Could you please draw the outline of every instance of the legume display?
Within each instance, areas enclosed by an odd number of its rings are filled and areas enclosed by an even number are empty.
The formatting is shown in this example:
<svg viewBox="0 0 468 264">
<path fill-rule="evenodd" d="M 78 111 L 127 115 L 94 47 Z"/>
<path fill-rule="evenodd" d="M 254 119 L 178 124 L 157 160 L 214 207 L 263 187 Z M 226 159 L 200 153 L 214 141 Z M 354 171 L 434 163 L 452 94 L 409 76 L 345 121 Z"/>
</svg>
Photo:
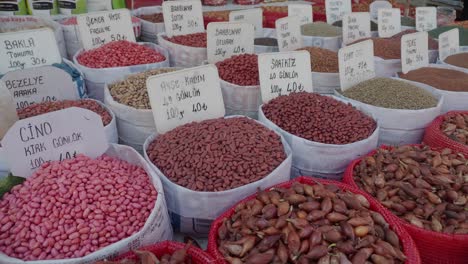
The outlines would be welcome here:
<svg viewBox="0 0 468 264">
<path fill-rule="evenodd" d="M 460 71 L 449 69 L 438 68 L 432 67 L 423 67 L 418 69 L 410 71 L 405 74 L 401 73 L 399 74 L 400 78 L 422 83 L 432 86 L 435 88 L 442 90 L 458 92 L 468 92 L 468 74 Z"/>
<path fill-rule="evenodd" d="M 329 72 L 336 73 L 339 71 L 338 62 L 338 54 L 330 50 L 324 48 L 314 47 L 305 47 L 297 50 L 305 50 L 309 52 L 310 56 L 312 72 Z"/>
<path fill-rule="evenodd" d="M 453 140 L 459 142 L 463 144 L 468 145 L 468 114 L 459 113 L 455 115 L 445 116 L 441 128 L 442 132 L 448 137 Z"/>
<path fill-rule="evenodd" d="M 259 85 L 258 59 L 257 55 L 253 54 L 242 54 L 240 55 L 236 55 L 217 63 L 216 64 L 219 73 L 219 77 L 223 80 L 237 85 L 246 86 Z"/>
<path fill-rule="evenodd" d="M 451 65 L 468 69 L 468 52 L 464 52 L 466 53 L 461 53 L 448 56 L 444 61 L 446 63 Z"/>
<path fill-rule="evenodd" d="M 206 48 L 207 44 L 207 34 L 205 33 L 196 33 L 192 34 L 182 35 L 170 37 L 165 38 L 169 41 L 177 44 L 186 46 L 195 47 Z"/>
</svg>

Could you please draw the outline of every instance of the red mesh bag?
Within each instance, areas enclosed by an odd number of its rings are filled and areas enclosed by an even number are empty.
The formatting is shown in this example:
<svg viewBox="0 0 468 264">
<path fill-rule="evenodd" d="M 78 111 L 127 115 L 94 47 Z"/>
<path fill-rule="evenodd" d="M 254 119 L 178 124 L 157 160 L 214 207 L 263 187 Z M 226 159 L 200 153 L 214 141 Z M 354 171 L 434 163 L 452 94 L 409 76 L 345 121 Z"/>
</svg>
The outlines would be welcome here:
<svg viewBox="0 0 468 264">
<path fill-rule="evenodd" d="M 463 114 L 468 115 L 468 111 L 452 111 L 438 117 L 426 128 L 423 140 L 424 143 L 432 147 L 441 148 L 449 148 L 457 152 L 463 153 L 468 158 L 468 146 L 456 141 L 452 140 L 441 131 L 441 126 L 443 122 L 445 117 L 452 116 L 458 114 Z"/>
<path fill-rule="evenodd" d="M 164 241 L 159 243 L 141 248 L 139 249 L 142 250 L 149 251 L 155 254 L 159 258 L 166 254 L 171 254 L 177 250 L 182 249 L 187 245 L 179 242 L 171 241 Z M 216 261 L 209 255 L 201 249 L 192 245 L 187 251 L 188 255 L 192 257 L 192 263 L 197 264 L 216 263 Z M 135 253 L 131 252 L 128 252 L 114 259 L 114 261 L 117 261 L 125 259 L 137 260 L 138 259 Z"/>
<path fill-rule="evenodd" d="M 468 263 L 468 235 L 460 235 L 446 234 L 430 231 L 413 225 L 401 219 L 382 206 L 381 207 L 386 212 L 384 213 L 392 218 L 392 222 L 395 222 L 404 227 L 414 240 L 421 256 L 422 263 L 427 264 L 464 264 Z M 344 173 L 343 182 L 355 188 L 359 188 L 355 182 L 353 176 L 354 167 L 359 164 L 362 158 L 360 158 L 352 162 L 347 168 Z M 386 146 L 381 146 L 382 149 L 392 149 L 392 147 Z M 367 155 L 369 156 L 375 154 L 377 151 L 373 151 Z M 361 191 L 365 193 L 366 197 L 371 197 L 367 192 Z"/>
<path fill-rule="evenodd" d="M 392 229 L 398 236 L 403 247 L 403 251 L 407 258 L 405 264 L 417 264 L 421 263 L 419 253 L 411 237 L 401 225 L 400 223 L 396 222 L 394 217 L 392 217 L 387 210 L 374 199 L 364 192 L 358 189 L 336 181 L 327 180 L 302 176 L 290 181 L 273 186 L 267 189 L 278 187 L 288 188 L 296 181 L 303 184 L 314 185 L 318 183 L 326 185 L 332 184 L 338 186 L 340 189 L 349 191 L 356 194 L 360 194 L 366 197 L 370 204 L 370 209 L 380 213 L 384 218 Z M 235 205 L 230 209 L 224 213 L 213 222 L 210 229 L 208 240 L 208 245 L 207 252 L 216 259 L 217 259 L 219 264 L 225 264 L 227 263 L 224 258 L 218 250 L 217 239 L 218 230 L 224 219 L 233 215 L 235 208 L 238 204 L 243 203 L 254 198 L 255 194 L 246 198 Z"/>
</svg>

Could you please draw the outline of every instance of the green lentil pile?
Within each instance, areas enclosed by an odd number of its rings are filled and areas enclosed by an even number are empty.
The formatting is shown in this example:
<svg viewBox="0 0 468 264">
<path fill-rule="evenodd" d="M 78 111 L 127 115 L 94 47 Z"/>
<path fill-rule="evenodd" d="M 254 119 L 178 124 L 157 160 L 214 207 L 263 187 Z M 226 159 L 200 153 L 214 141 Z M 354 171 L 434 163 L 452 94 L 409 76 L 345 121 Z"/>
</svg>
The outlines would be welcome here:
<svg viewBox="0 0 468 264">
<path fill-rule="evenodd" d="M 415 19 L 411 18 L 412 17 L 402 16 L 401 19 L 401 26 L 415 27 L 416 26 Z"/>
<path fill-rule="evenodd" d="M 378 24 L 376 22 L 372 21 L 370 21 L 370 25 L 371 31 L 378 31 Z M 342 28 L 342 20 L 340 20 L 335 22 L 331 25 Z"/>
<path fill-rule="evenodd" d="M 312 22 L 314 23 L 309 23 L 301 26 L 301 29 L 302 35 L 309 36 L 330 37 L 332 37 L 341 36 L 342 32 L 342 28 L 331 25 L 330 25 L 324 22 Z"/>
<path fill-rule="evenodd" d="M 434 107 L 437 105 L 437 99 L 423 89 L 403 81 L 387 78 L 376 78 L 365 81 L 346 90 L 342 93 L 344 96 L 367 104 L 390 109 L 404 109 L 413 110 L 424 109 Z"/>
</svg>

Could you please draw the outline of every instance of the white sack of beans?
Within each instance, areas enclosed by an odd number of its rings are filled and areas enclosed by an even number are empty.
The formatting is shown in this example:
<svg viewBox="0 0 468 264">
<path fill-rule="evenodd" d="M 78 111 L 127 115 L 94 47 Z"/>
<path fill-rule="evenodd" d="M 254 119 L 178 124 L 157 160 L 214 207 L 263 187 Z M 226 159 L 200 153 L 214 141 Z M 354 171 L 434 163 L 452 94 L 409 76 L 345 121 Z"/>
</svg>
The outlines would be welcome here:
<svg viewBox="0 0 468 264">
<path fill-rule="evenodd" d="M 164 48 L 169 52 L 170 66 L 173 67 L 193 67 L 201 65 L 207 60 L 207 47 L 195 47 L 180 45 L 169 41 L 165 38 L 167 37 L 165 33 L 159 33 L 157 36 L 157 43 Z"/>
<path fill-rule="evenodd" d="M 225 106 L 226 116 L 235 115 L 242 115 L 247 116 L 254 119 L 258 119 L 258 108 L 261 104 L 261 98 L 260 85 L 246 86 L 242 86 L 227 82 L 221 79 L 220 80 L 220 84 L 222 91 Z"/>
<path fill-rule="evenodd" d="M 157 34 L 165 32 L 165 27 L 164 22 L 156 23 L 146 20 L 140 18 L 141 22 L 141 39 L 144 41 L 157 43 Z M 142 15 L 148 15 L 152 14 L 161 13 L 162 15 L 162 6 L 150 6 L 148 7 L 142 7 L 132 11 L 132 15 L 138 17 Z"/>
<path fill-rule="evenodd" d="M 333 94 L 336 89 L 340 89 L 340 86 L 339 73 L 335 73 L 331 72 L 330 73 L 324 72 L 311 72 L 312 76 L 313 86 L 314 92 L 322 94 Z"/>
</svg>

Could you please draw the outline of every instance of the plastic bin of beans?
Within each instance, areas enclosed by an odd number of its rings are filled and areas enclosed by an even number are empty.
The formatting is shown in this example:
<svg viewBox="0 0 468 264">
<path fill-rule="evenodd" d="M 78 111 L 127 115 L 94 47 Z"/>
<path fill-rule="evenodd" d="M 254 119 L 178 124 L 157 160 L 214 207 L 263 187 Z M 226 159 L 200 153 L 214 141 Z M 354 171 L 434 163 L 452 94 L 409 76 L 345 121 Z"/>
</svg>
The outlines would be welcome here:
<svg viewBox="0 0 468 264">
<path fill-rule="evenodd" d="M 312 75 L 313 86 L 314 92 L 322 94 L 333 94 L 336 89 L 340 89 L 340 85 L 338 67 L 338 53 L 324 48 L 314 47 L 305 47 L 298 50 L 305 50 L 309 52 L 310 56 L 311 63 Z"/>
<path fill-rule="evenodd" d="M 467 110 L 468 94 L 468 72 L 465 72 L 452 69 L 447 66 L 436 64 L 430 64 L 429 67 L 424 67 L 411 71 L 406 74 L 398 73 L 399 77 L 414 82 L 421 83 L 421 86 L 432 93 L 438 94 L 443 96 L 442 114 L 453 110 Z"/>
<path fill-rule="evenodd" d="M 102 101 L 104 97 L 104 84 L 109 83 L 126 75 L 151 69 L 169 67 L 169 54 L 167 50 L 162 47 L 152 43 L 135 43 L 127 41 L 114 41 L 106 44 L 98 48 L 86 51 L 81 50 L 75 54 L 73 60 L 75 64 L 85 74 L 86 86 L 88 91 L 88 95 L 93 98 Z"/>
<path fill-rule="evenodd" d="M 379 122 L 380 127 L 379 144 L 398 145 L 420 143 L 423 137 L 425 129 L 441 112 L 443 101 L 440 95 L 436 95 L 427 91 L 418 84 L 405 81 L 401 79 L 393 78 L 375 78 L 360 83 L 338 94 L 353 104 L 358 106 L 365 111 L 371 113 Z"/>
<path fill-rule="evenodd" d="M 268 127 L 277 131 L 287 140 L 293 151 L 292 177 L 304 175 L 335 179 L 340 179 L 347 165 L 356 158 L 366 154 L 377 147 L 379 131 L 378 125 L 374 119 L 348 103 L 344 103 L 338 98 L 311 93 L 302 92 L 278 97 L 261 106 L 259 112 L 259 121 L 263 123 Z"/>
<path fill-rule="evenodd" d="M 261 103 L 261 98 L 258 67 L 258 56 L 255 54 L 243 54 L 237 55 L 216 63 L 218 70 L 226 113 L 226 115 L 244 115 L 256 119 L 258 115 L 258 108 Z"/>
<path fill-rule="evenodd" d="M 358 187 L 374 197 L 392 213 L 388 214 L 405 227 L 415 241 L 421 255 L 422 263 L 452 263 L 457 264 L 466 263 L 468 248 L 468 213 L 466 209 L 468 191 L 465 178 L 468 173 L 466 164 L 468 160 L 461 155 L 449 149 L 434 150 L 425 145 L 407 145 L 395 148 L 384 146 L 361 159 L 352 162 L 345 173 L 344 182 L 354 187 Z"/>
<path fill-rule="evenodd" d="M 254 39 L 254 50 L 255 54 L 278 52 L 279 50 L 278 46 L 278 42 L 276 38 L 268 37 L 260 37 Z"/>
<path fill-rule="evenodd" d="M 183 233 L 189 233 L 199 237 L 207 236 L 211 222 L 237 201 L 254 193 L 259 188 L 264 188 L 285 181 L 289 180 L 291 167 L 291 151 L 289 145 L 276 133 L 254 120 L 244 117 L 232 116 L 224 118 L 213 119 L 182 125 L 162 135 L 154 135 L 148 138 L 144 146 L 146 159 L 153 167 L 162 180 L 167 197 L 168 209 L 171 215 L 174 228 Z"/>
<path fill-rule="evenodd" d="M 401 225 L 393 220 L 378 202 L 369 197 L 365 197 L 365 193 L 339 182 L 301 177 L 294 180 L 277 185 L 260 192 L 241 201 L 215 220 L 211 228 L 208 245 L 208 252 L 222 263 L 358 263 L 421 263 L 420 257 L 413 240 Z"/>
<path fill-rule="evenodd" d="M 205 31 L 198 33 L 183 35 L 169 37 L 164 33 L 158 33 L 158 43 L 163 47 L 167 49 L 170 55 L 170 65 L 173 67 L 192 67 L 202 65 L 207 59 L 207 35 Z"/>
<path fill-rule="evenodd" d="M 131 146 L 141 153 L 143 153 L 143 144 L 148 137 L 156 132 L 156 128 L 154 123 L 154 119 L 149 100 L 146 84 L 146 79 L 151 76 L 178 70 L 175 68 L 159 68 L 127 76 L 122 79 L 106 85 L 104 93 L 104 104 L 111 109 L 116 116 L 119 139 L 119 143 Z"/>
<path fill-rule="evenodd" d="M 165 32 L 164 20 L 162 12 L 162 6 L 149 6 L 147 7 L 142 7 L 132 11 L 132 15 L 138 17 L 141 21 L 141 40 L 148 42 L 157 43 L 157 34 L 160 33 Z"/>
<path fill-rule="evenodd" d="M 69 160 L 48 162 L 44 164 L 22 184 L 16 186 L 0 200 L 0 216 L 1 222 L 0 245 L 0 263 L 22 263 L 37 260 L 50 264 L 67 263 L 89 263 L 127 252 L 132 247 L 151 244 L 172 238 L 172 232 L 166 208 L 162 184 L 149 165 L 135 150 L 126 146 L 110 144 L 108 150 L 100 157 L 92 158 L 81 155 Z"/>
<path fill-rule="evenodd" d="M 324 22 L 315 22 L 307 24 L 301 26 L 301 30 L 303 39 L 304 46 L 312 46 L 331 50 L 337 52 L 341 48 L 342 38 L 342 32 L 341 28 L 334 26 L 328 24 Z"/>
</svg>

